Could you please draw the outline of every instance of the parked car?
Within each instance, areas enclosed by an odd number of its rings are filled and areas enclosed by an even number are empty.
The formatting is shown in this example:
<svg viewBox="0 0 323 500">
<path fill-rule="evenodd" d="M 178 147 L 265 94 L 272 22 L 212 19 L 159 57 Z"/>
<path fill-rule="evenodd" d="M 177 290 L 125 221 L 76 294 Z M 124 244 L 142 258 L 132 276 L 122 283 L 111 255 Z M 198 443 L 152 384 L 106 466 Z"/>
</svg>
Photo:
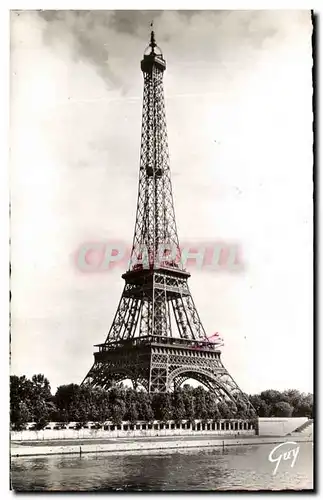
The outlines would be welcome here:
<svg viewBox="0 0 323 500">
<path fill-rule="evenodd" d="M 36 424 L 35 422 L 28 422 L 26 425 L 26 430 L 35 430 Z"/>
<path fill-rule="evenodd" d="M 104 426 L 103 425 L 98 423 L 93 422 L 89 422 L 83 426 L 86 429 L 90 429 L 94 430 L 94 429 L 98 430 L 96 429 L 100 429 Z"/>
<path fill-rule="evenodd" d="M 72 430 L 76 429 L 76 427 L 78 423 L 76 422 L 71 422 L 69 423 L 67 428 L 70 429 L 74 429 Z"/>
<path fill-rule="evenodd" d="M 92 427 L 89 428 L 94 429 L 96 429 L 97 430 L 102 428 L 103 427 L 102 424 L 96 423 L 90 426 Z"/>
<path fill-rule="evenodd" d="M 65 429 L 68 427 L 64 424 L 62 423 L 58 423 L 54 426 L 54 430 L 60 430 Z"/>
<path fill-rule="evenodd" d="M 53 430 L 56 424 L 56 422 L 48 422 L 46 426 L 45 425 L 45 430 Z"/>
</svg>

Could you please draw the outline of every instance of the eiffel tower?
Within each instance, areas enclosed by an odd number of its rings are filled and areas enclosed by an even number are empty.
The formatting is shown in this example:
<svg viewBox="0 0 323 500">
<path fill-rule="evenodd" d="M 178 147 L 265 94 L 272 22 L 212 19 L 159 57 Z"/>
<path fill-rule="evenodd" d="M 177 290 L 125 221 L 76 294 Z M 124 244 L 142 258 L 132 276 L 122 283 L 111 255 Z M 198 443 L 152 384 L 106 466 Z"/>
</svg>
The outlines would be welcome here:
<svg viewBox="0 0 323 500">
<path fill-rule="evenodd" d="M 223 365 L 221 359 L 220 343 L 208 340 L 188 286 L 189 273 L 183 268 L 175 219 L 170 171 L 163 85 L 163 75 L 166 68 L 166 62 L 157 44 L 152 30 L 149 47 L 145 50 L 141 65 L 144 81 L 139 187 L 134 237 L 129 267 L 122 277 L 126 283 L 110 330 L 104 343 L 94 346 L 99 349 L 94 354 L 94 364 L 81 384 L 108 388 L 126 379 L 130 379 L 135 387 L 141 386 L 149 392 L 166 392 L 176 389 L 188 379 L 194 379 L 216 394 L 218 400 L 244 401 L 250 408 L 248 400 Z"/>
</svg>

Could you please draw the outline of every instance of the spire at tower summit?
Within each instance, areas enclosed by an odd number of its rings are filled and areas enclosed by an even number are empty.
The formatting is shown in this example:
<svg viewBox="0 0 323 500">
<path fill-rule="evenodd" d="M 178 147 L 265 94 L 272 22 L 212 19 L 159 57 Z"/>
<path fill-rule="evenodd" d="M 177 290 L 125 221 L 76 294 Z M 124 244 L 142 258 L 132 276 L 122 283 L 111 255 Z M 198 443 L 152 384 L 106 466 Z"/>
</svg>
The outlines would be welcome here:
<svg viewBox="0 0 323 500">
<path fill-rule="evenodd" d="M 160 48 L 156 43 L 155 34 L 154 30 L 152 28 L 150 35 L 150 43 L 146 48 L 144 52 L 144 56 L 141 62 L 141 68 L 144 73 L 151 73 L 154 66 L 157 69 L 162 72 L 166 69 L 166 62 L 163 56 L 162 52 Z M 151 22 L 150 27 L 153 28 L 153 22 Z"/>
<path fill-rule="evenodd" d="M 155 39 L 155 34 L 153 30 L 152 29 L 150 38 L 150 42 L 149 46 L 152 48 L 152 52 L 154 52 L 154 49 L 157 45 Z"/>
</svg>

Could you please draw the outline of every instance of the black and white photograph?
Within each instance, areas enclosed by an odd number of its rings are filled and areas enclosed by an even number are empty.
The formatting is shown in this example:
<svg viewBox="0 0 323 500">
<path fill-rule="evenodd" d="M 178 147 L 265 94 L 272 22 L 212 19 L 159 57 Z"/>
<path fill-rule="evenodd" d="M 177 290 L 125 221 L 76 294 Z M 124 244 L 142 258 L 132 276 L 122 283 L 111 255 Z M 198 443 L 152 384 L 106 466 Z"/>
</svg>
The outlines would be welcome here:
<svg viewBox="0 0 323 500">
<path fill-rule="evenodd" d="M 9 238 L 10 270 L 10 489 L 16 492 L 109 492 L 314 491 L 314 264 L 313 249 L 314 227 L 315 38 L 316 20 L 312 10 L 26 10 L 10 10 Z"/>
</svg>

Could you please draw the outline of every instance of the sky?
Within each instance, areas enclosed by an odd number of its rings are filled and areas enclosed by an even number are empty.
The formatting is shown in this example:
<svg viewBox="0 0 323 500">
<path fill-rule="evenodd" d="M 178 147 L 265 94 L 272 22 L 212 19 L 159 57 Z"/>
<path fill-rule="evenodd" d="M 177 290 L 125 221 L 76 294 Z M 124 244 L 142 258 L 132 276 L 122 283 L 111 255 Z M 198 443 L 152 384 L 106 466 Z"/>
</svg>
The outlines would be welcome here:
<svg viewBox="0 0 323 500">
<path fill-rule="evenodd" d="M 75 264 L 75 254 L 80 245 L 90 241 L 132 241 L 138 188 L 143 81 L 139 62 L 148 43 L 152 19 L 157 40 L 167 62 L 164 83 L 174 202 L 180 241 L 223 241 L 240 245 L 244 264 L 242 272 L 193 270 L 189 285 L 204 326 L 208 334 L 218 331 L 224 339 L 222 362 L 244 392 L 256 393 L 266 389 L 313 391 L 312 200 L 312 25 L 309 11 L 19 11 L 11 13 L 10 162 L 12 299 L 11 372 L 18 375 L 46 374 L 54 391 L 61 383 L 80 383 L 93 363 L 93 344 L 104 342 L 123 290 L 122 268 L 94 274 L 81 272 Z"/>
</svg>

